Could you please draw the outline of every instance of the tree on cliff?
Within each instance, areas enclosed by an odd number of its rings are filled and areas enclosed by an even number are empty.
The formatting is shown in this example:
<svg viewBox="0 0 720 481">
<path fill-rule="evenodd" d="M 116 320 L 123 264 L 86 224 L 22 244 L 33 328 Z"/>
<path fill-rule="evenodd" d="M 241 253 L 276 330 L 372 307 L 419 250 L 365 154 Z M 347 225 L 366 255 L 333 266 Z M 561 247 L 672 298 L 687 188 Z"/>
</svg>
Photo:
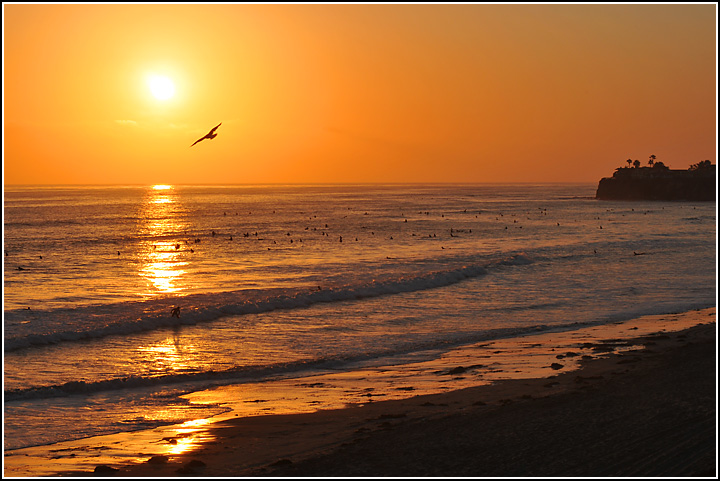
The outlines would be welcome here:
<svg viewBox="0 0 720 481">
<path fill-rule="evenodd" d="M 652 167 L 655 161 L 656 157 L 654 154 L 651 154 L 649 157 L 648 164 Z"/>
<path fill-rule="evenodd" d="M 700 162 L 699 162 L 690 166 L 688 170 L 692 171 L 703 170 L 710 168 L 711 164 L 710 160 L 705 160 Z"/>
<path fill-rule="evenodd" d="M 635 160 L 633 161 L 633 165 L 635 168 L 639 168 L 641 164 L 639 160 Z"/>
<path fill-rule="evenodd" d="M 628 167 L 631 167 L 632 165 L 632 159 L 627 159 L 626 162 L 628 163 Z"/>
</svg>

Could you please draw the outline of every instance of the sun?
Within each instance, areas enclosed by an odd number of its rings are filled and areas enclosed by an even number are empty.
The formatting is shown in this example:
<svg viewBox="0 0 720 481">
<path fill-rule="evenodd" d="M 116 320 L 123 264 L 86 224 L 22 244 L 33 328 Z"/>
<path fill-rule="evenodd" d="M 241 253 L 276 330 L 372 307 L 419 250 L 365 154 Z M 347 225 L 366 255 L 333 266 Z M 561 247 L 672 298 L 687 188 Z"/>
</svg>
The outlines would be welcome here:
<svg viewBox="0 0 720 481">
<path fill-rule="evenodd" d="M 147 80 L 148 85 L 153 96 L 159 100 L 167 100 L 173 97 L 175 93 L 175 87 L 171 79 L 165 76 L 157 75 L 150 75 Z"/>
</svg>

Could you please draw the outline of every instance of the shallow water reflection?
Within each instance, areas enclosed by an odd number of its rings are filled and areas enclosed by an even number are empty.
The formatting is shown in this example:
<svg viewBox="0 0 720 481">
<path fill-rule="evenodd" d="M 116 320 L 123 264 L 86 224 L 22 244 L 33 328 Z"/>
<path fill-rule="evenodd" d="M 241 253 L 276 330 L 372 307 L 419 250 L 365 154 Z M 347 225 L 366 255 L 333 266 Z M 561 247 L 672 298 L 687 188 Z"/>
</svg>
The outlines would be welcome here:
<svg viewBox="0 0 720 481">
<path fill-rule="evenodd" d="M 192 450 L 197 448 L 202 444 L 215 438 L 207 431 L 206 426 L 210 423 L 210 419 L 197 419 L 181 424 L 173 430 L 176 432 L 174 439 L 169 439 L 169 447 L 167 451 L 167 455 L 178 455 Z"/>
<path fill-rule="evenodd" d="M 177 336 L 175 336 L 157 343 L 145 346 L 138 346 L 137 351 L 138 357 L 137 361 L 147 365 L 150 372 L 169 373 L 188 372 L 197 367 L 193 365 L 192 359 L 197 357 L 197 348 L 192 344 L 182 344 Z"/>
</svg>

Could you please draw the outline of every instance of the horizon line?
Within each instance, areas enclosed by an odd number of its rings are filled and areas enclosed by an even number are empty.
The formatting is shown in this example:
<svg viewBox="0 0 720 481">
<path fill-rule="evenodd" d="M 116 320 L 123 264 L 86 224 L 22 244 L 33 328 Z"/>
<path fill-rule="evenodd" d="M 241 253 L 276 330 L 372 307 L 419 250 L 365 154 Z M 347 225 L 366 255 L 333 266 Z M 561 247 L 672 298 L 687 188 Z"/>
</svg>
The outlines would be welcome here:
<svg viewBox="0 0 720 481">
<path fill-rule="evenodd" d="M 509 181 L 497 182 L 461 182 L 456 182 L 265 182 L 243 183 L 204 182 L 200 183 L 178 183 L 164 182 L 142 183 L 4 183 L 2 187 L 40 186 L 142 186 L 166 185 L 177 186 L 259 186 L 264 185 L 271 186 L 306 186 L 323 185 L 327 186 L 336 185 L 524 185 L 593 184 L 597 181 L 519 181 L 513 182 Z"/>
</svg>

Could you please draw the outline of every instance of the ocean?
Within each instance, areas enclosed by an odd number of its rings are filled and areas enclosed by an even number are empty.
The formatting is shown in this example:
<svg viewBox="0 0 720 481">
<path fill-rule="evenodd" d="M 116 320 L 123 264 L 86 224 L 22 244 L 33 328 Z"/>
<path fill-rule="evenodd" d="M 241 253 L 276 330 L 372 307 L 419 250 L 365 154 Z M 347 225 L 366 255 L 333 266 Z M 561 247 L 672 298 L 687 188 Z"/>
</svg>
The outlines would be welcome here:
<svg viewBox="0 0 720 481">
<path fill-rule="evenodd" d="M 672 313 L 717 306 L 717 223 L 715 202 L 641 202 L 599 201 L 594 198 L 596 184 L 448 185 L 4 186 L 4 448 L 8 450 L 112 433 L 140 430 L 217 415 L 226 407 L 192 402 L 182 395 L 215 386 L 265 382 L 409 359 L 421 360 L 474 342 L 612 323 L 645 315 Z"/>
</svg>

